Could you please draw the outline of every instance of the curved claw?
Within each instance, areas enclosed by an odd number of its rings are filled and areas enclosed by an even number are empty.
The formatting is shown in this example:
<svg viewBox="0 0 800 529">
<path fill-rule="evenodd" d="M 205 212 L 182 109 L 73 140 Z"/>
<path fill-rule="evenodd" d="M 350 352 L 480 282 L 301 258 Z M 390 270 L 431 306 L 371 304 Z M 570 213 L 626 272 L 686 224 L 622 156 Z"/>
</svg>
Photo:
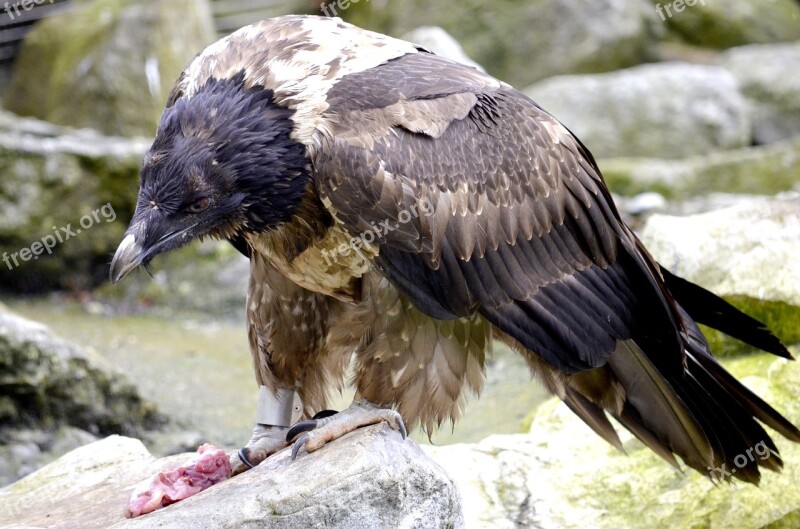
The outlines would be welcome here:
<svg viewBox="0 0 800 529">
<path fill-rule="evenodd" d="M 395 423 L 399 432 L 404 440 L 407 436 L 407 430 L 403 420 L 399 413 L 398 413 L 396 417 L 395 418 Z"/>
<path fill-rule="evenodd" d="M 338 411 L 334 410 L 322 410 L 318 412 L 311 418 L 317 420 L 329 417 L 339 413 Z"/>
<path fill-rule="evenodd" d="M 309 434 L 305 434 L 301 437 L 295 442 L 292 449 L 291 458 L 294 461 L 296 458 L 299 451 L 303 446 L 309 442 L 310 438 Z"/>
<path fill-rule="evenodd" d="M 250 450 L 246 447 L 244 447 L 239 449 L 238 454 L 239 458 L 245 465 L 251 469 L 255 466 L 249 459 L 249 454 Z"/>
<path fill-rule="evenodd" d="M 286 441 L 290 442 L 299 434 L 313 430 L 317 427 L 317 419 L 310 419 L 308 420 L 300 421 L 290 428 L 286 436 Z"/>
</svg>

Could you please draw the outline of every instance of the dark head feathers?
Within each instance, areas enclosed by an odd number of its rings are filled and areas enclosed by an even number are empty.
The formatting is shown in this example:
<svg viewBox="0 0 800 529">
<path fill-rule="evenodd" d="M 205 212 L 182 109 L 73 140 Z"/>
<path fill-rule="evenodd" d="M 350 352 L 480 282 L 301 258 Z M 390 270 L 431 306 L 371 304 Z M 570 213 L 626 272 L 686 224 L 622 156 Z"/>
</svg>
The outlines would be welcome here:
<svg viewBox="0 0 800 529">
<path fill-rule="evenodd" d="M 293 110 L 277 106 L 272 91 L 259 86 L 245 87 L 244 72 L 229 79 L 209 79 L 191 98 L 179 97 L 163 113 L 156 138 L 145 160 L 142 171 L 140 200 L 153 201 L 167 214 L 177 212 L 198 193 L 206 193 L 208 185 L 224 194 L 228 200 L 239 200 L 245 206 L 248 228 L 257 231 L 289 219 L 300 202 L 310 179 L 310 168 L 305 146 L 291 138 Z"/>
</svg>

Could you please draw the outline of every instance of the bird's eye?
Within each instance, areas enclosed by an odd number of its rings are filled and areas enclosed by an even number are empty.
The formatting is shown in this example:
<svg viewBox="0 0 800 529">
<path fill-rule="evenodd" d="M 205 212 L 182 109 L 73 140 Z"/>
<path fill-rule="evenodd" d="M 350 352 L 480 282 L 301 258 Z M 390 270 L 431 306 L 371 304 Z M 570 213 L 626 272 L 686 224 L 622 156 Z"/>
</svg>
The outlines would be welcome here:
<svg viewBox="0 0 800 529">
<path fill-rule="evenodd" d="M 207 197 L 201 197 L 188 206 L 186 210 L 191 213 L 200 213 L 206 210 L 210 204 L 210 199 Z"/>
</svg>

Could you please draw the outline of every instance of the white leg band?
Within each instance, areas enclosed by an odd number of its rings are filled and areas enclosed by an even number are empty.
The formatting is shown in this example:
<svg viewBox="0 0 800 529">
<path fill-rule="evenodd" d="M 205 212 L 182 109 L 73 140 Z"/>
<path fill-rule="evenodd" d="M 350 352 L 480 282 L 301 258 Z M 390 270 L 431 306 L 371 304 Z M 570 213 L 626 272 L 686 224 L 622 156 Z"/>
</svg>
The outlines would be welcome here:
<svg viewBox="0 0 800 529">
<path fill-rule="evenodd" d="M 288 427 L 298 421 L 302 413 L 302 406 L 299 396 L 296 391 L 288 389 L 279 389 L 275 393 L 265 386 L 260 386 L 258 405 L 256 415 L 256 422 L 260 424 L 285 427 Z"/>
</svg>

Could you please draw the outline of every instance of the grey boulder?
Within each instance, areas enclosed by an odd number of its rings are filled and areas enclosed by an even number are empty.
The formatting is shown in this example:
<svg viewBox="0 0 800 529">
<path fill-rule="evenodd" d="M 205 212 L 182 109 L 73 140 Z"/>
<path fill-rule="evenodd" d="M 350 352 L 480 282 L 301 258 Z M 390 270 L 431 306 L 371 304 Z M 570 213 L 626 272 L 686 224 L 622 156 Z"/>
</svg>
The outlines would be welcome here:
<svg viewBox="0 0 800 529">
<path fill-rule="evenodd" d="M 752 108 L 754 127 L 754 142 L 761 144 L 768 143 L 800 135 L 800 42 L 753 45 L 734 48 L 721 55 L 719 64 L 732 73 Z M 796 22 L 800 27 L 800 19 Z"/>
<path fill-rule="evenodd" d="M 614 157 L 629 156 L 666 158 L 683 157 L 749 145 L 752 127 L 747 104 L 737 85 L 736 79 L 726 70 L 720 67 L 679 63 L 662 63 L 640 66 L 606 74 L 558 76 L 528 87 L 524 92 L 576 134 L 596 157 Z"/>
<path fill-rule="evenodd" d="M 457 529 L 464 526 L 460 498 L 453 482 L 439 465 L 433 463 L 411 439 L 402 440 L 398 433 L 384 424 L 355 431 L 311 454 L 302 453 L 292 462 L 288 449 L 276 454 L 254 469 L 216 485 L 186 500 L 150 514 L 128 520 L 122 516 L 134 484 L 164 468 L 185 462 L 191 455 L 186 453 L 156 461 L 138 440 L 113 436 L 74 451 L 35 473 L 0 491 L 0 523 L 14 523 L 33 528 L 114 528 L 118 529 L 183 528 L 318 528 L 377 529 L 422 527 Z"/>
</svg>

